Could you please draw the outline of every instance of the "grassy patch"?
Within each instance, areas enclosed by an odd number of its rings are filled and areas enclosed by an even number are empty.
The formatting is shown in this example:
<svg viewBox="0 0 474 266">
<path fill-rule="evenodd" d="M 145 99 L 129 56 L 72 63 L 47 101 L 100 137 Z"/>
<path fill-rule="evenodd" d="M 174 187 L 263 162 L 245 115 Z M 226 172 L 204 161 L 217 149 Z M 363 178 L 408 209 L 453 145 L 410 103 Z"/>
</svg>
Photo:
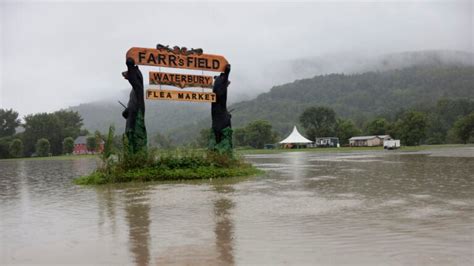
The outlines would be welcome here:
<svg viewBox="0 0 474 266">
<path fill-rule="evenodd" d="M 73 181 L 77 184 L 84 185 L 97 185 L 113 183 L 136 182 L 163 181 L 175 181 L 224 178 L 256 175 L 264 172 L 245 162 L 240 157 L 231 157 L 210 152 L 202 152 L 186 150 L 186 151 L 151 152 L 146 154 L 131 155 L 120 157 L 116 160 L 107 160 L 102 163 L 104 164 L 91 174 L 87 176 L 79 177 Z"/>
</svg>

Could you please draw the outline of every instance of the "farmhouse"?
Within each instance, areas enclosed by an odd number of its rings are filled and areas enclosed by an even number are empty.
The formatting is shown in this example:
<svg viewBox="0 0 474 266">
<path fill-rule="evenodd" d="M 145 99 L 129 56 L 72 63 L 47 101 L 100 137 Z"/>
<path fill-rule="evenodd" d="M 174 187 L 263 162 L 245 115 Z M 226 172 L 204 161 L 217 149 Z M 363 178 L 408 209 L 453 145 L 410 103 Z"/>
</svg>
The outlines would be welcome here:
<svg viewBox="0 0 474 266">
<path fill-rule="evenodd" d="M 375 146 L 382 146 L 384 141 L 384 140 L 388 140 L 392 138 L 388 135 L 375 135 L 371 136 L 359 136 L 353 137 L 349 139 L 350 145 L 350 146 L 357 147 L 364 146 L 368 147 Z"/>
<path fill-rule="evenodd" d="M 103 140 L 102 139 L 98 145 L 98 147 L 97 151 L 89 151 L 87 148 L 87 136 L 80 136 L 76 138 L 74 142 L 74 147 L 73 154 L 78 155 L 83 154 L 87 154 L 102 153 L 104 149 L 104 144 L 105 144 Z"/>
</svg>

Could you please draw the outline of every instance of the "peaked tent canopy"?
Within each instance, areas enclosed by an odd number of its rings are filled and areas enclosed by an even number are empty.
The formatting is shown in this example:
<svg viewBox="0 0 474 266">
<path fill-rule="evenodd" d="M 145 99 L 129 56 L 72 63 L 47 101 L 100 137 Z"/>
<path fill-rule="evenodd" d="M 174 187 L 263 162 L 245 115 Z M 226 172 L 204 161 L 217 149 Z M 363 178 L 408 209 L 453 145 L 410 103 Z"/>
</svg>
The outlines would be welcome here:
<svg viewBox="0 0 474 266">
<path fill-rule="evenodd" d="M 287 138 L 286 138 L 278 143 L 283 144 L 292 144 L 290 143 L 297 144 L 306 144 L 311 143 L 313 142 L 309 140 L 300 134 L 297 129 L 295 125 L 292 132 Z"/>
</svg>

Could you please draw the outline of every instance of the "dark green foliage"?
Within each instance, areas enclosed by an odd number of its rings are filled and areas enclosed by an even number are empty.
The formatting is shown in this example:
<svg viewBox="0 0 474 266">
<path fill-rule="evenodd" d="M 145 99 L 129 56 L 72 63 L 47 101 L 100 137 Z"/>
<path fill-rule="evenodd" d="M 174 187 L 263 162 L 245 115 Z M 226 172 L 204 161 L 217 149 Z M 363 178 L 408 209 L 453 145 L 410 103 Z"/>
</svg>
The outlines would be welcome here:
<svg viewBox="0 0 474 266">
<path fill-rule="evenodd" d="M 422 139 L 424 139 L 426 135 L 427 123 L 427 117 L 425 113 L 414 111 L 406 111 L 402 116 L 395 124 L 392 136 L 398 138 L 401 140 L 402 145 L 412 146 L 421 144 Z"/>
<path fill-rule="evenodd" d="M 258 120 L 250 123 L 243 128 L 237 128 L 234 133 L 234 139 L 237 146 L 249 146 L 255 148 L 259 148 L 259 149 L 263 148 L 265 144 L 272 144 L 277 141 L 276 137 L 276 133 L 272 129 L 272 125 L 267 121 L 262 120 Z"/>
<path fill-rule="evenodd" d="M 0 158 L 8 158 L 10 157 L 10 153 L 9 148 L 10 150 L 10 144 L 12 140 L 12 138 L 10 137 L 3 137 L 5 138 L 0 138 Z"/>
<path fill-rule="evenodd" d="M 224 154 L 231 157 L 233 156 L 233 132 L 232 128 L 228 127 L 227 127 L 222 130 L 222 135 L 220 143 L 216 143 L 216 137 L 213 130 L 210 131 L 209 142 L 209 150 L 220 154 Z"/>
<path fill-rule="evenodd" d="M 453 128 L 454 132 L 456 135 L 463 143 L 474 142 L 474 112 L 473 112 L 468 115 L 464 117 L 458 119 L 455 123 Z"/>
<path fill-rule="evenodd" d="M 450 66 L 419 66 L 381 72 L 372 72 L 351 75 L 337 74 L 323 75 L 308 79 L 298 80 L 291 83 L 273 87 L 270 92 L 261 94 L 255 99 L 234 104 L 230 108 L 235 108 L 233 115 L 233 125 L 238 127 L 250 121 L 261 119 L 269 121 L 275 130 L 281 134 L 286 134 L 298 121 L 297 115 L 312 106 L 329 106 L 341 117 L 353 120 L 359 128 L 367 121 L 381 116 L 389 121 L 393 121 L 397 112 L 420 106 L 434 106 L 441 98 L 449 98 L 453 100 L 474 99 L 474 67 Z M 444 132 L 448 130 L 456 119 L 447 118 L 451 123 Z M 454 108 L 453 113 L 459 112 Z"/>
<path fill-rule="evenodd" d="M 102 156 L 104 161 L 105 160 L 106 160 L 115 152 L 114 139 L 115 128 L 112 124 L 109 128 L 108 134 L 104 144 L 104 150 Z"/>
<path fill-rule="evenodd" d="M 72 154 L 74 150 L 74 139 L 71 137 L 66 137 L 63 141 L 63 153 L 66 154 Z"/>
<path fill-rule="evenodd" d="M 20 125 L 20 121 L 18 118 L 18 114 L 17 112 L 12 110 L 13 109 L 0 109 L 0 138 L 12 136 L 16 133 L 15 129 Z"/>
<path fill-rule="evenodd" d="M 151 151 L 134 154 L 127 153 L 120 155 L 118 161 L 105 160 L 103 166 L 88 176 L 81 177 L 75 180 L 75 184 L 91 185 L 104 184 L 108 183 L 157 181 L 162 180 L 179 180 L 202 179 L 243 176 L 253 175 L 262 172 L 257 169 L 237 158 L 213 152 L 181 151 L 178 150 L 173 152 L 161 152 Z"/>
<path fill-rule="evenodd" d="M 137 115 L 134 129 L 129 129 L 125 134 L 128 143 L 127 147 L 128 147 L 130 153 L 137 154 L 137 153 L 146 152 L 147 146 L 147 133 L 145 125 L 144 114 L 140 110 Z"/>
<path fill-rule="evenodd" d="M 233 138 L 234 136 L 234 142 L 237 147 L 248 146 L 248 144 L 246 140 L 246 133 L 247 135 L 246 128 L 244 127 L 242 128 L 236 128 L 234 131 Z"/>
<path fill-rule="evenodd" d="M 10 156 L 14 158 L 18 158 L 23 156 L 23 141 L 22 143 L 21 139 L 14 139 L 11 143 L 9 149 Z"/>
<path fill-rule="evenodd" d="M 335 128 L 336 133 L 336 137 L 338 137 L 341 145 L 348 145 L 349 143 L 348 139 L 354 136 L 357 136 L 361 134 L 361 132 L 355 125 L 351 120 L 342 119 L 338 118 L 336 122 L 336 130 Z"/>
<path fill-rule="evenodd" d="M 98 146 L 97 140 L 96 136 L 88 136 L 86 140 L 86 146 L 88 151 L 95 152 L 97 150 Z"/>
<path fill-rule="evenodd" d="M 460 118 L 468 115 L 469 113 L 474 112 L 474 100 L 462 99 L 453 100 L 451 99 L 442 99 L 433 107 L 420 110 L 428 114 L 428 120 L 429 126 L 427 132 L 427 144 L 438 144 L 456 141 L 452 138 L 456 136 L 453 134 L 449 139 L 447 135 L 449 130 L 453 127 L 454 122 Z"/>
<path fill-rule="evenodd" d="M 25 149 L 25 153 L 28 155 L 32 153 L 35 149 L 35 145 L 39 138 L 47 138 L 51 144 L 51 153 L 54 155 L 58 155 L 63 153 L 63 142 L 64 138 L 69 137 L 76 138 L 79 134 L 82 124 L 82 120 L 77 112 L 65 111 L 58 111 L 53 113 L 40 113 L 26 116 L 24 125 L 25 129 L 23 136 L 23 141 Z"/>
<path fill-rule="evenodd" d="M 387 132 L 390 126 L 389 122 L 384 118 L 378 118 L 371 121 L 366 125 L 365 134 L 368 135 L 385 135 Z"/>
<path fill-rule="evenodd" d="M 300 115 L 299 120 L 305 130 L 307 136 L 310 140 L 314 141 L 318 137 L 330 137 L 335 135 L 336 119 L 336 115 L 333 109 L 326 107 L 311 107 L 304 110 L 304 112 Z"/>
<path fill-rule="evenodd" d="M 47 138 L 42 138 L 38 140 L 35 146 L 36 148 L 36 155 L 40 157 L 42 157 L 49 156 L 50 150 L 50 143 Z"/>
</svg>

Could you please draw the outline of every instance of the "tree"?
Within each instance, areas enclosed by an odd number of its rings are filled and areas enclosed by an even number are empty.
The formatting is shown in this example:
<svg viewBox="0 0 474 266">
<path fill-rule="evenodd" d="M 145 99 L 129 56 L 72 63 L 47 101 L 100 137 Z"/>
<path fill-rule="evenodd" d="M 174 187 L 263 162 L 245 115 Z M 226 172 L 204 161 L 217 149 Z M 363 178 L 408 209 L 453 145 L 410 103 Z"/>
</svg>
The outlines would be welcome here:
<svg viewBox="0 0 474 266">
<path fill-rule="evenodd" d="M 325 107 L 310 107 L 303 112 L 299 118 L 300 121 L 305 130 L 306 134 L 308 135 L 309 139 L 314 141 L 318 137 L 326 137 L 333 136 L 335 132 L 336 120 L 336 116 L 335 112 L 331 108 Z"/>
<path fill-rule="evenodd" d="M 42 138 L 38 140 L 35 146 L 36 146 L 36 155 L 41 157 L 48 156 L 50 152 L 50 143 L 47 138 Z"/>
<path fill-rule="evenodd" d="M 262 120 L 257 120 L 247 125 L 245 129 L 245 135 L 244 139 L 246 144 L 255 148 L 263 148 L 264 144 L 273 143 L 275 142 L 276 136 L 272 129 L 272 125 L 268 121 Z"/>
<path fill-rule="evenodd" d="M 104 146 L 103 159 L 107 159 L 113 154 L 115 150 L 114 141 L 114 137 L 115 127 L 112 125 L 110 125 L 106 141 L 105 140 Z"/>
<path fill-rule="evenodd" d="M 403 114 L 401 119 L 396 122 L 395 128 L 396 136 L 398 136 L 403 144 L 409 146 L 420 145 L 421 141 L 426 135 L 427 123 L 427 119 L 426 114 L 420 112 L 414 111 L 408 111 Z"/>
<path fill-rule="evenodd" d="M 71 137 L 66 137 L 63 141 L 63 153 L 65 154 L 69 154 L 73 153 L 74 149 L 74 139 Z"/>
<path fill-rule="evenodd" d="M 14 139 L 11 143 L 9 149 L 10 156 L 15 157 L 13 158 L 18 158 L 23 156 L 23 142 L 19 139 Z"/>
<path fill-rule="evenodd" d="M 47 138 L 51 144 L 51 151 L 53 155 L 63 154 L 63 141 L 65 137 L 70 137 L 74 138 L 78 136 L 82 123 L 82 119 L 77 112 L 67 111 L 59 111 L 54 113 L 42 113 L 26 116 L 24 126 L 25 130 L 23 134 L 23 140 L 25 147 L 25 151 L 28 155 L 34 151 L 37 140 L 41 138 Z"/>
<path fill-rule="evenodd" d="M 73 139 L 80 135 L 81 128 L 83 125 L 83 120 L 77 111 L 71 111 L 61 110 L 53 113 L 54 116 L 56 116 L 62 129 L 60 133 L 63 138 L 69 136 L 73 138 Z"/>
<path fill-rule="evenodd" d="M 336 126 L 336 135 L 339 139 L 341 145 L 345 145 L 349 143 L 349 138 L 359 135 L 361 133 L 360 131 L 351 120 L 339 119 L 337 119 Z"/>
<path fill-rule="evenodd" d="M 5 138 L 0 138 L 0 158 L 9 158 L 10 156 L 10 145 L 12 141 L 12 138 L 10 137 L 3 137 Z"/>
<path fill-rule="evenodd" d="M 88 151 L 95 152 L 97 149 L 98 145 L 96 136 L 88 136 L 86 140 L 86 146 Z"/>
<path fill-rule="evenodd" d="M 12 110 L 13 109 L 0 109 L 0 138 L 14 135 L 16 131 L 15 129 L 20 125 L 20 121 L 18 118 L 18 114 L 17 112 Z"/>
<path fill-rule="evenodd" d="M 474 112 L 473 112 L 468 115 L 457 120 L 454 124 L 453 129 L 456 136 L 465 144 L 469 142 L 470 141 L 474 141 Z"/>
<path fill-rule="evenodd" d="M 366 125 L 366 129 L 365 131 L 367 135 L 385 135 L 389 126 L 389 124 L 386 119 L 382 118 L 378 118 L 371 121 Z"/>
<path fill-rule="evenodd" d="M 246 128 L 236 128 L 233 133 L 234 141 L 235 146 L 245 146 L 247 145 L 246 138 L 247 133 Z"/>
</svg>

